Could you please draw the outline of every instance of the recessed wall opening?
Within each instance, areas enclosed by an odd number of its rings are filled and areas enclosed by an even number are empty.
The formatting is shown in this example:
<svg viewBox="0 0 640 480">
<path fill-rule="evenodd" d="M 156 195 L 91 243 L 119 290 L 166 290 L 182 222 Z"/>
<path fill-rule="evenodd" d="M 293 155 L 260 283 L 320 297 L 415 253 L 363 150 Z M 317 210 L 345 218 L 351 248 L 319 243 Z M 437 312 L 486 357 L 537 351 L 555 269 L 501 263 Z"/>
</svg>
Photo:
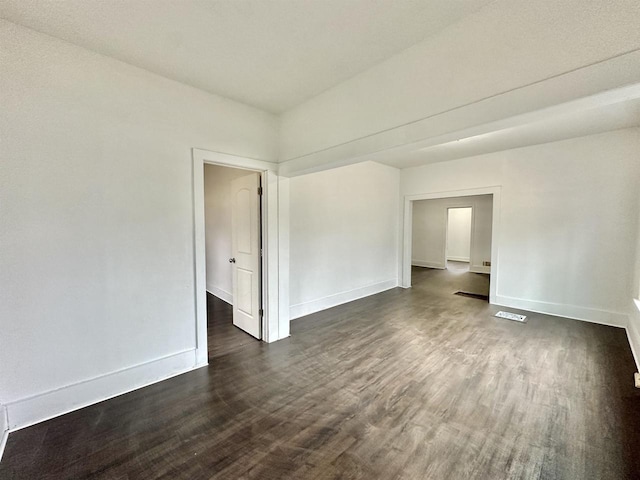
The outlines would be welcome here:
<svg viewBox="0 0 640 480">
<path fill-rule="evenodd" d="M 412 202 L 411 225 L 411 285 L 418 286 L 426 292 L 435 292 L 455 294 L 465 298 L 488 301 L 490 292 L 491 276 L 493 205 L 493 194 L 451 197 L 416 200 Z"/>
</svg>

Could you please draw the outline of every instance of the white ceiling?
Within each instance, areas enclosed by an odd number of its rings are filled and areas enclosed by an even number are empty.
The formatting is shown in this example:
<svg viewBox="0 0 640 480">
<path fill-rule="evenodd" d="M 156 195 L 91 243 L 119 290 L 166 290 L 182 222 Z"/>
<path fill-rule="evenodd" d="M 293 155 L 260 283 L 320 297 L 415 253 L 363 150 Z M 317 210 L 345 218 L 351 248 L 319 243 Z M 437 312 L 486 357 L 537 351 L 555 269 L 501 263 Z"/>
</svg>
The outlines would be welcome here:
<svg viewBox="0 0 640 480">
<path fill-rule="evenodd" d="M 622 129 L 640 127 L 640 83 L 635 83 L 547 107 L 487 122 L 478 122 L 473 126 L 455 128 L 456 123 L 446 118 L 434 121 L 445 128 L 429 134 L 429 127 L 422 131 L 424 135 L 421 140 L 407 140 L 416 137 L 417 130 L 409 131 L 414 125 L 405 125 L 383 133 L 391 135 L 387 138 L 377 139 L 373 136 L 366 139 L 369 143 L 358 143 L 360 139 L 308 155 L 280 162 L 279 174 L 289 177 L 306 174 L 365 161 L 373 161 L 401 169 L 470 157 L 597 134 Z M 462 122 L 480 117 L 468 109 L 462 116 Z M 385 140 L 394 145 L 385 148 Z"/>
<path fill-rule="evenodd" d="M 0 17 L 184 83 L 276 113 L 289 109 L 428 37 L 466 16 L 470 15 L 493 0 L 120 0 L 0 0 Z"/>
<path fill-rule="evenodd" d="M 405 168 L 463 158 L 601 133 L 615 130 L 640 126 L 640 84 L 635 84 L 540 110 L 436 137 L 392 149 L 374 153 L 360 160 L 368 160 L 375 161 L 399 168 Z"/>
<path fill-rule="evenodd" d="M 596 134 L 620 129 L 637 127 L 640 123 L 640 99 L 595 108 L 579 112 L 574 112 L 550 117 L 530 123 L 510 127 L 422 148 L 400 155 L 390 155 L 383 163 L 403 168 L 463 158 L 529 146 L 536 145 Z"/>
</svg>

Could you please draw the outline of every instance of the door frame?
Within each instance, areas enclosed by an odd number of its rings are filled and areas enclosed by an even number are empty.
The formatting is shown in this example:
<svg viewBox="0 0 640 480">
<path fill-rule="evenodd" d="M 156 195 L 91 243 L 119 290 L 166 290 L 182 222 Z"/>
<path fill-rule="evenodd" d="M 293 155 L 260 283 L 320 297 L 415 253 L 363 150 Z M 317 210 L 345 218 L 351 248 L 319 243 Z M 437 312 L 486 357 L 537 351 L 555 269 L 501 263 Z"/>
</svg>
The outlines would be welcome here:
<svg viewBox="0 0 640 480">
<path fill-rule="evenodd" d="M 204 165 L 209 164 L 257 172 L 261 175 L 263 193 L 261 205 L 262 225 L 262 247 L 261 278 L 262 306 L 264 313 L 262 320 L 262 341 L 272 342 L 289 336 L 288 293 L 288 265 L 280 260 L 288 260 L 288 255 L 281 255 L 280 248 L 288 248 L 288 237 L 282 235 L 288 233 L 288 215 L 288 183 L 282 181 L 277 174 L 278 164 L 245 157 L 193 148 L 192 155 L 193 229 L 194 274 L 195 335 L 196 351 L 196 364 L 200 366 L 208 364 L 206 289 L 206 255 L 205 232 L 204 191 Z"/>
<path fill-rule="evenodd" d="M 499 258 L 501 192 L 501 186 L 490 186 L 478 188 L 439 192 L 430 192 L 419 194 L 405 195 L 404 197 L 402 242 L 401 263 L 400 268 L 401 288 L 411 288 L 412 229 L 413 207 L 413 201 L 459 197 L 493 194 L 492 215 L 491 268 L 490 295 L 490 303 L 496 303 L 499 282 L 500 278 Z"/>
<path fill-rule="evenodd" d="M 445 206 L 445 223 L 444 221 L 445 229 L 443 255 L 443 262 L 445 270 L 448 259 L 447 256 L 448 239 L 449 233 L 448 229 L 449 223 L 449 210 L 459 208 L 471 208 L 470 236 L 470 240 L 469 263 L 470 269 L 472 264 L 472 255 L 474 243 L 475 210 L 473 204 L 463 204 L 465 205 Z"/>
</svg>

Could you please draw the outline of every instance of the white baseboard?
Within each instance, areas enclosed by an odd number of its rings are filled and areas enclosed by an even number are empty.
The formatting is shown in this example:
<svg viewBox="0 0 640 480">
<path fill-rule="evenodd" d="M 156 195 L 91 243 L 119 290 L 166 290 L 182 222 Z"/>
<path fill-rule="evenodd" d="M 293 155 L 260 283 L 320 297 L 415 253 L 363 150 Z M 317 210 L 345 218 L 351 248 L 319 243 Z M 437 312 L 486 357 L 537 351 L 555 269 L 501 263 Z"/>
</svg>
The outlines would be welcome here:
<svg viewBox="0 0 640 480">
<path fill-rule="evenodd" d="M 509 307 L 539 313 L 594 323 L 622 328 L 626 328 L 628 323 L 628 314 L 624 313 L 583 307 L 572 305 L 538 301 L 498 295 L 492 303 L 501 306 Z"/>
<path fill-rule="evenodd" d="M 213 286 L 207 286 L 206 291 L 211 294 L 231 305 L 233 305 L 233 296 L 232 294 L 221 289 Z"/>
<path fill-rule="evenodd" d="M 195 365 L 195 349 L 192 348 L 153 360 L 63 387 L 7 403 L 6 407 L 9 433 L 32 425 L 79 409 L 141 388 L 167 379 L 206 365 Z"/>
<path fill-rule="evenodd" d="M 446 258 L 448 259 L 446 260 L 455 261 L 468 263 L 470 262 L 470 258 L 468 257 L 462 257 L 450 256 Z"/>
<path fill-rule="evenodd" d="M 441 263 L 433 262 L 427 262 L 415 260 L 412 260 L 411 265 L 414 266 L 429 268 L 442 269 L 446 269 L 446 266 Z"/>
<path fill-rule="evenodd" d="M 477 266 L 471 265 L 469 271 L 471 273 L 491 274 L 491 267 L 489 266 Z"/>
<path fill-rule="evenodd" d="M 7 414 L 5 405 L 0 405 L 0 462 L 7 442 L 8 436 L 9 431 Z"/>
<path fill-rule="evenodd" d="M 631 307 L 635 310 L 631 313 L 629 320 L 626 330 L 627 336 L 636 365 L 638 371 L 640 372 L 640 312 L 636 310 L 636 306 L 634 305 Z"/>
<path fill-rule="evenodd" d="M 348 291 L 335 294 L 311 301 L 290 306 L 290 320 L 298 318 L 349 302 L 368 296 L 382 292 L 398 286 L 398 280 L 394 279 L 355 289 Z"/>
</svg>

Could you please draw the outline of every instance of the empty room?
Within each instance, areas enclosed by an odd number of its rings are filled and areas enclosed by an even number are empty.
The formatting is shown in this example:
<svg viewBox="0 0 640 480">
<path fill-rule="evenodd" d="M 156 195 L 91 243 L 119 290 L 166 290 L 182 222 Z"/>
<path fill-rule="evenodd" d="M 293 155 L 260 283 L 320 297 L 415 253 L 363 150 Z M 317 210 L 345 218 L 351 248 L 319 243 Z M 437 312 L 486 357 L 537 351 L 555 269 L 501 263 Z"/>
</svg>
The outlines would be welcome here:
<svg viewBox="0 0 640 480">
<path fill-rule="evenodd" d="M 0 479 L 581 479 L 640 479 L 640 21 L 640 2 L 627 0 L 0 0 Z"/>
</svg>

